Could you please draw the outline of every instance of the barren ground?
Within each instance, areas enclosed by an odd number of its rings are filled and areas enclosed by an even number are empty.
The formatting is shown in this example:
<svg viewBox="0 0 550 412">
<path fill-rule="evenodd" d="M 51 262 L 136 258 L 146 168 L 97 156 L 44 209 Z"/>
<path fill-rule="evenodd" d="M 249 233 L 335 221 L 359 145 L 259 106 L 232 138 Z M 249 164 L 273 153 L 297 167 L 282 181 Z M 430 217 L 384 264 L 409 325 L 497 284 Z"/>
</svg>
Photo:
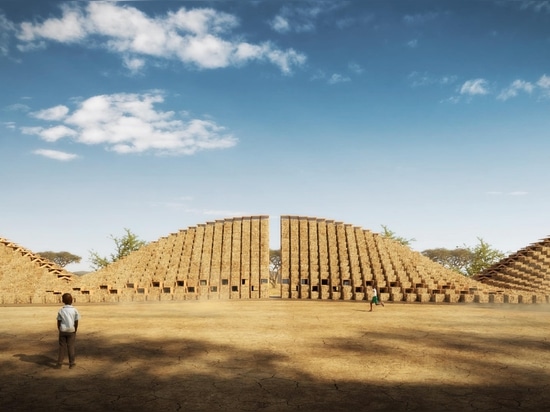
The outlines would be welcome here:
<svg viewBox="0 0 550 412">
<path fill-rule="evenodd" d="M 550 305 L 477 305 L 387 304 L 369 313 L 366 302 L 264 300 L 260 301 L 156 302 L 121 304 L 75 304 L 82 316 L 77 339 L 77 367 L 69 371 L 67 361 L 61 370 L 54 369 L 57 348 L 56 313 L 60 306 L 0 306 L 0 405 L 4 411 L 295 411 L 538 411 L 550 408 Z"/>
</svg>

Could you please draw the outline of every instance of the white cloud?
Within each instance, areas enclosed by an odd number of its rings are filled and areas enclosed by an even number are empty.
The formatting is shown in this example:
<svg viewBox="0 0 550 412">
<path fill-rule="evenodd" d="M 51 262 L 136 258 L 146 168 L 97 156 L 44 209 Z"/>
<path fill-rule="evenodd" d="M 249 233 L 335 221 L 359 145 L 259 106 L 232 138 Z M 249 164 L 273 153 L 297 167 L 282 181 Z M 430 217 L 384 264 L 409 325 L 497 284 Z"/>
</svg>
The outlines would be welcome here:
<svg viewBox="0 0 550 412">
<path fill-rule="evenodd" d="M 6 109 L 10 111 L 15 111 L 28 112 L 30 109 L 31 108 L 27 105 L 19 103 L 15 103 L 17 104 L 8 105 Z"/>
<path fill-rule="evenodd" d="M 303 65 L 306 59 L 304 55 L 293 50 L 294 49 L 289 49 L 288 51 L 282 52 L 278 50 L 271 50 L 266 53 L 267 59 L 278 66 L 284 74 L 290 74 L 293 65 L 299 66 Z"/>
<path fill-rule="evenodd" d="M 123 63 L 124 67 L 128 69 L 131 73 L 136 73 L 142 70 L 146 63 L 144 59 L 135 57 L 123 56 Z"/>
<path fill-rule="evenodd" d="M 410 82 L 412 87 L 421 87 L 435 85 L 443 86 L 452 84 L 456 82 L 457 77 L 453 75 L 441 75 L 439 76 L 428 73 L 427 72 L 421 73 L 415 71 L 415 72 L 410 73 L 407 77 Z"/>
<path fill-rule="evenodd" d="M 328 83 L 332 85 L 335 84 L 347 82 L 349 82 L 352 80 L 348 77 L 337 73 L 333 73 L 328 80 Z"/>
<path fill-rule="evenodd" d="M 16 29 L 15 25 L 7 19 L 3 13 L 0 13 L 0 55 L 8 56 L 9 52 L 9 47 L 10 39 Z"/>
<path fill-rule="evenodd" d="M 53 142 L 61 138 L 70 138 L 79 143 L 90 145 L 104 145 L 107 149 L 123 154 L 130 153 L 153 152 L 159 154 L 181 155 L 185 154 L 190 155 L 202 150 L 229 148 L 237 144 L 237 139 L 211 120 L 196 119 L 184 120 L 176 118 L 176 114 L 171 111 L 164 112 L 156 109 L 154 105 L 165 101 L 160 91 L 147 94 L 117 94 L 93 96 L 80 103 L 76 110 L 60 119 L 61 124 L 47 128 L 39 127 L 21 127 L 22 133 L 37 135 L 45 141 Z"/>
<path fill-rule="evenodd" d="M 21 24 L 18 36 L 21 50 L 31 50 L 37 47 L 43 47 L 50 41 L 68 44 L 76 43 L 86 47 L 97 45 L 121 56 L 124 66 L 134 73 L 145 67 L 146 58 L 175 60 L 202 69 L 213 69 L 240 65 L 252 61 L 266 61 L 277 65 L 283 73 L 288 74 L 305 62 L 306 56 L 292 49 L 284 50 L 278 48 L 268 41 L 254 45 L 241 41 L 242 36 L 233 36 L 232 31 L 240 24 L 235 16 L 207 8 L 188 10 L 184 8 L 159 16 L 151 17 L 134 7 L 106 2 L 90 2 L 84 7 L 76 5 L 62 7 L 62 17 L 47 19 L 41 23 L 25 22 Z"/>
<path fill-rule="evenodd" d="M 417 48 L 418 46 L 418 39 L 415 39 L 411 40 L 407 42 L 407 46 L 410 48 Z"/>
<path fill-rule="evenodd" d="M 319 70 L 313 74 L 310 79 L 312 81 L 326 81 L 326 83 L 330 85 L 334 85 L 339 83 L 343 83 L 350 82 L 351 78 L 347 76 L 337 73 L 335 73 L 329 76 L 322 70 Z"/>
<path fill-rule="evenodd" d="M 69 137 L 74 137 L 78 135 L 74 130 L 63 125 L 59 125 L 45 129 L 42 129 L 38 135 L 45 141 L 50 142 L 54 142 L 62 138 Z"/>
<path fill-rule="evenodd" d="M 536 84 L 538 87 L 541 93 L 543 98 L 550 98 L 550 77 L 545 74 L 540 77 Z"/>
<path fill-rule="evenodd" d="M 288 21 L 284 16 L 278 15 L 270 22 L 270 25 L 273 30 L 280 33 L 286 33 L 290 31 L 291 29 L 290 25 Z"/>
<path fill-rule="evenodd" d="M 439 102 L 441 103 L 445 103 L 458 104 L 460 101 L 460 96 L 452 96 L 446 99 L 443 99 Z"/>
<path fill-rule="evenodd" d="M 77 155 L 64 152 L 60 151 L 43 149 L 38 149 L 40 150 L 36 150 L 32 153 L 38 155 L 52 159 L 62 161 L 69 161 L 78 158 L 78 156 Z"/>
<path fill-rule="evenodd" d="M 296 32 L 294 33 L 312 32 L 316 30 L 317 21 L 321 15 L 328 15 L 341 8 L 346 6 L 346 2 L 336 2 L 328 0 L 320 0 L 308 3 L 305 6 L 299 2 L 295 2 L 300 5 L 295 7 L 292 3 L 282 7 L 279 12 L 269 23 L 270 27 L 276 32 L 283 33 Z M 339 19 L 335 24 L 340 27 L 346 24 L 350 25 L 350 22 L 345 22 Z"/>
<path fill-rule="evenodd" d="M 542 12 L 540 11 L 550 12 L 550 1 L 546 0 L 519 0 L 521 9 L 532 9 L 536 12 Z"/>
<path fill-rule="evenodd" d="M 43 120 L 60 120 L 64 118 L 67 114 L 69 112 L 69 108 L 63 105 L 59 105 L 54 107 L 36 112 L 31 113 L 31 116 Z"/>
<path fill-rule="evenodd" d="M 533 84 L 530 83 L 523 80 L 517 79 L 508 87 L 502 91 L 497 97 L 497 99 L 505 101 L 513 97 L 517 96 L 518 92 L 522 91 L 531 94 L 534 88 Z"/>
<path fill-rule="evenodd" d="M 348 65 L 348 69 L 354 73 L 357 74 L 361 74 L 365 71 L 359 64 L 355 63 L 351 63 Z"/>
<path fill-rule="evenodd" d="M 550 76 L 544 75 L 540 76 L 542 77 L 537 81 L 537 86 L 544 89 L 550 89 Z"/>
<path fill-rule="evenodd" d="M 483 79 L 475 79 L 466 81 L 461 87 L 460 90 L 460 94 L 471 95 L 485 95 L 489 93 L 487 86 L 487 81 Z"/>
<path fill-rule="evenodd" d="M 23 134 L 32 135 L 39 135 L 43 129 L 42 127 L 29 127 L 23 126 L 22 128 L 21 126 L 21 131 Z"/>
<path fill-rule="evenodd" d="M 297 32 L 310 32 L 315 30 L 315 21 L 318 15 L 323 11 L 322 7 L 317 6 L 307 7 L 309 6 L 303 7 L 302 6 L 296 7 L 285 5 L 281 9 L 278 15 L 274 17 L 270 23 L 269 23 L 272 29 L 280 33 Z"/>
<path fill-rule="evenodd" d="M 61 5 L 63 16 L 61 19 L 53 18 L 48 19 L 39 24 L 35 24 L 28 22 L 23 22 L 20 27 L 20 31 L 18 37 L 21 41 L 30 42 L 43 38 L 65 43 L 73 43 L 83 40 L 87 35 L 89 23 L 79 9 L 66 5 Z"/>
</svg>

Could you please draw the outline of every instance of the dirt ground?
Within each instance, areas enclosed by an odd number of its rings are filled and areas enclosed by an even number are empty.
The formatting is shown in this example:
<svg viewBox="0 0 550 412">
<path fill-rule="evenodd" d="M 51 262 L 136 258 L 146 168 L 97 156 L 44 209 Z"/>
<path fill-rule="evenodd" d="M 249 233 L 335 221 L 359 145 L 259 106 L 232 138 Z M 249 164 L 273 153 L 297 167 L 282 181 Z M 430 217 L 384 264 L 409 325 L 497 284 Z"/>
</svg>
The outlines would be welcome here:
<svg viewBox="0 0 550 412">
<path fill-rule="evenodd" d="M 82 316 L 77 339 L 77 367 L 69 371 L 67 360 L 61 371 L 54 368 L 57 350 L 56 312 L 59 306 L 0 306 L 0 405 L 6 411 L 344 411 L 541 411 L 550 408 L 550 305 L 477 305 L 387 304 L 370 312 L 366 302 L 263 300 L 259 301 L 157 302 L 121 304 L 75 304 Z"/>
</svg>

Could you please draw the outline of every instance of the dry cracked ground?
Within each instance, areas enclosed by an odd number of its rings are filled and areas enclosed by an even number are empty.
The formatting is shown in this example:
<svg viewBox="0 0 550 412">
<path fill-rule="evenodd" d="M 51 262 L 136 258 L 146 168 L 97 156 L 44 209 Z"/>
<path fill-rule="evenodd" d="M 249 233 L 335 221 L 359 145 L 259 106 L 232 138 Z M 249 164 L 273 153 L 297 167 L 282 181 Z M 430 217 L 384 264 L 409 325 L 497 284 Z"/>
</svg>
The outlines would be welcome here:
<svg viewBox="0 0 550 412">
<path fill-rule="evenodd" d="M 61 370 L 54 369 L 57 348 L 56 315 L 58 306 L 0 306 L 0 405 L 4 411 L 411 411 L 539 411 L 550 408 L 550 305 L 467 305 L 387 304 L 369 313 L 366 302 L 262 300 L 258 301 L 156 302 L 117 304 L 76 304 L 82 315 L 77 341 L 77 367 L 69 370 L 66 363 Z"/>
</svg>

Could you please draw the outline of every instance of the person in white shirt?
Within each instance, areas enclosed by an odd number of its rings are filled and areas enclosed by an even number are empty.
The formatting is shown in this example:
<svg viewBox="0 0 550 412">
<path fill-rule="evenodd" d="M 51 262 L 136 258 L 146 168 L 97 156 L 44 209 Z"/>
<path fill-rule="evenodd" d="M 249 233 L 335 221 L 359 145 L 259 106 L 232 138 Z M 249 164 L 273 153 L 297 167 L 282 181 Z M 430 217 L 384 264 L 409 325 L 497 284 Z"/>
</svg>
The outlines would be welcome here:
<svg viewBox="0 0 550 412">
<path fill-rule="evenodd" d="M 380 305 L 384 306 L 383 302 L 380 300 L 379 300 L 377 291 L 376 287 L 377 286 L 373 287 L 372 298 L 370 304 L 370 311 L 372 311 L 373 306 L 373 302 L 376 305 Z"/>
<path fill-rule="evenodd" d="M 60 369 L 64 360 L 65 352 L 68 352 L 69 362 L 69 368 L 71 369 L 76 366 L 75 359 L 75 346 L 76 334 L 78 327 L 80 315 L 77 309 L 72 306 L 73 300 L 72 295 L 68 293 L 62 294 L 62 299 L 64 306 L 58 311 L 57 320 L 57 326 L 59 333 L 59 346 L 58 359 L 56 368 Z"/>
</svg>

